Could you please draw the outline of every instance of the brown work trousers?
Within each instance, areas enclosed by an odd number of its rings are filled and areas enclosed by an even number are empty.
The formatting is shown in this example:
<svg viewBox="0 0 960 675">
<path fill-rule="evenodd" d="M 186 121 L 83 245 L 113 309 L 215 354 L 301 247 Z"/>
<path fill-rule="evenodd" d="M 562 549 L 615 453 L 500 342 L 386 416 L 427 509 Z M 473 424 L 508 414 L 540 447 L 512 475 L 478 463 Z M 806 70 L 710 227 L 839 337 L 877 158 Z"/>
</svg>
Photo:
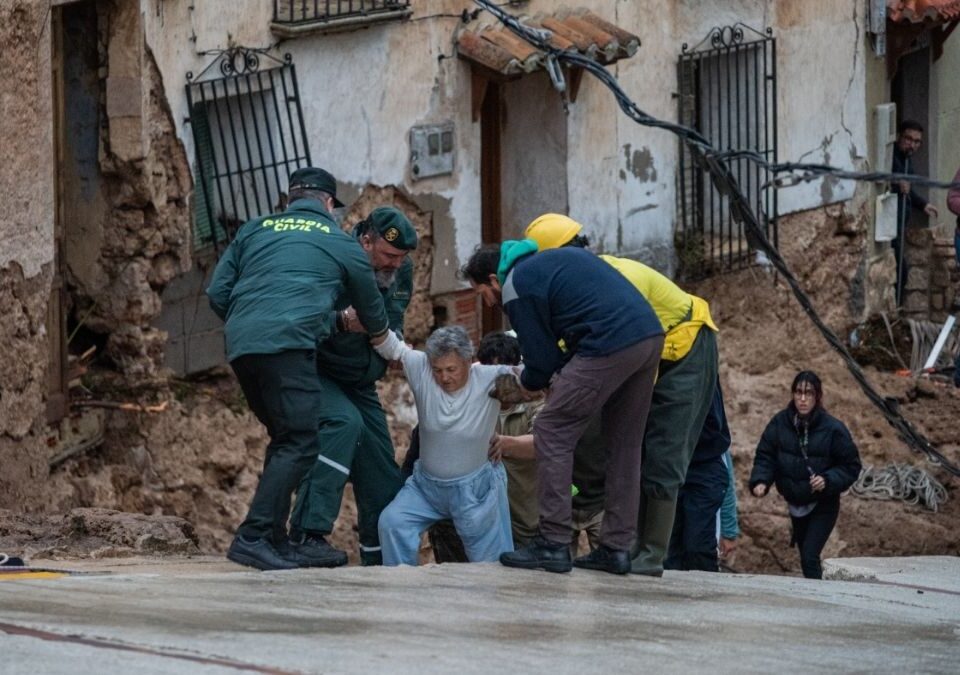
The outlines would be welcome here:
<svg viewBox="0 0 960 675">
<path fill-rule="evenodd" d="M 569 546 L 572 520 L 571 489 L 575 447 L 592 417 L 602 411 L 602 432 L 607 445 L 604 513 L 600 542 L 613 549 L 628 551 L 636 535 L 640 495 L 641 450 L 644 431 L 664 337 L 658 334 L 605 357 L 574 356 L 553 380 L 545 405 L 534 423 L 534 440 L 537 463 L 541 536 L 552 542 Z"/>
</svg>

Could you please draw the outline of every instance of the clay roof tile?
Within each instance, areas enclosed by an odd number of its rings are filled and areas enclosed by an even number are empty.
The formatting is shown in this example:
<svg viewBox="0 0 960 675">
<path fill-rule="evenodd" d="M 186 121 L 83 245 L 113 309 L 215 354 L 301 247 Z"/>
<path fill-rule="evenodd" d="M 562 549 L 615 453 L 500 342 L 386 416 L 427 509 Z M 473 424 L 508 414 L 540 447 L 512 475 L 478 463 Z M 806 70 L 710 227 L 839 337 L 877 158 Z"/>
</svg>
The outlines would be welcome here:
<svg viewBox="0 0 960 675">
<path fill-rule="evenodd" d="M 934 22 L 960 20 L 960 0 L 887 0 L 888 18 L 892 21 L 918 23 L 928 20 Z"/>
<path fill-rule="evenodd" d="M 543 28 L 551 33 L 550 42 L 554 48 L 564 50 L 574 49 L 584 55 L 605 64 L 634 55 L 641 44 L 637 36 L 607 21 L 587 10 L 568 11 L 563 9 L 526 20 L 527 25 Z M 544 67 L 545 54 L 504 28 L 487 26 L 462 32 L 458 38 L 458 53 L 460 57 L 507 76 L 513 76 Z"/>
<path fill-rule="evenodd" d="M 465 30 L 458 38 L 458 52 L 460 56 L 496 72 L 509 75 L 521 72 L 520 62 L 507 50 L 494 43 L 484 39 L 477 33 Z"/>
<path fill-rule="evenodd" d="M 480 33 L 480 37 L 508 51 L 520 64 L 524 71 L 531 72 L 539 66 L 543 56 L 541 52 L 531 45 L 505 29 L 498 28 L 484 30 Z"/>
<path fill-rule="evenodd" d="M 605 32 L 615 37 L 619 45 L 622 55 L 626 57 L 633 56 L 640 47 L 640 38 L 636 35 L 605 20 L 590 11 L 586 11 L 580 17 L 583 21 L 596 26 Z"/>
<path fill-rule="evenodd" d="M 593 41 L 590 37 L 563 22 L 555 16 L 550 16 L 542 18 L 541 23 L 542 27 L 547 29 L 565 38 L 573 43 L 576 47 L 578 51 L 585 52 L 592 48 L 595 53 L 596 47 Z"/>
</svg>

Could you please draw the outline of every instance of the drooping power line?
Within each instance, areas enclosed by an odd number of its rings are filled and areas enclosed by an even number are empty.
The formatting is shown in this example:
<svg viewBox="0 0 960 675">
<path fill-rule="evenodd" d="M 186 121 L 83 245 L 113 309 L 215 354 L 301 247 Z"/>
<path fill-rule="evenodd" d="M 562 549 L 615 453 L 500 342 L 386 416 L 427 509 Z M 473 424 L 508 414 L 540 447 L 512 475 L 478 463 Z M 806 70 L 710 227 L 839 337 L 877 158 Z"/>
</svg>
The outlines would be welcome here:
<svg viewBox="0 0 960 675">
<path fill-rule="evenodd" d="M 861 368 L 838 337 L 822 320 L 796 278 L 778 251 L 767 238 L 765 230 L 726 162 L 741 158 L 756 163 L 769 173 L 774 184 L 783 187 L 825 176 L 841 179 L 875 183 L 904 181 L 933 188 L 960 188 L 960 183 L 945 183 L 914 175 L 877 172 L 866 173 L 846 170 L 824 164 L 796 163 L 769 163 L 760 154 L 747 150 L 717 151 L 705 137 L 694 129 L 646 114 L 626 93 L 613 75 L 603 65 L 577 52 L 556 49 L 549 43 L 550 31 L 525 25 L 515 17 L 488 0 L 473 0 L 477 5 L 488 11 L 516 35 L 547 54 L 546 67 L 555 87 L 565 95 L 565 83 L 560 63 L 580 68 L 596 77 L 613 93 L 621 110 L 640 125 L 663 129 L 677 135 L 688 147 L 694 159 L 708 174 L 718 192 L 729 199 L 732 217 L 749 231 L 756 247 L 762 250 L 787 282 L 800 305 L 831 347 L 840 355 L 851 374 L 869 399 L 910 448 L 925 455 L 931 463 L 941 466 L 956 477 L 960 477 L 960 468 L 951 463 L 900 413 L 896 400 L 884 398 L 869 382 Z"/>
</svg>

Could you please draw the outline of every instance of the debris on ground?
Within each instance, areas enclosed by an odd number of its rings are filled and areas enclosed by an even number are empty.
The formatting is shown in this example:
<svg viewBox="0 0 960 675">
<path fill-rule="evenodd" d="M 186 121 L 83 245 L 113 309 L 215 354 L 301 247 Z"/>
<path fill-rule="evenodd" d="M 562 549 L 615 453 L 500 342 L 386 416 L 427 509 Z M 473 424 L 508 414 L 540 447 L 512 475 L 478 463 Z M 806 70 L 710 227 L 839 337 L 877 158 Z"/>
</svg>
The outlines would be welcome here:
<svg viewBox="0 0 960 675">
<path fill-rule="evenodd" d="M 198 540 L 193 527 L 187 520 L 174 516 L 151 516 L 99 508 L 77 508 L 64 515 L 41 515 L 17 514 L 8 510 L 0 510 L 0 549 L 4 554 L 28 560 L 47 559 L 102 558 L 124 557 L 142 555 L 193 555 L 199 553 Z"/>
</svg>

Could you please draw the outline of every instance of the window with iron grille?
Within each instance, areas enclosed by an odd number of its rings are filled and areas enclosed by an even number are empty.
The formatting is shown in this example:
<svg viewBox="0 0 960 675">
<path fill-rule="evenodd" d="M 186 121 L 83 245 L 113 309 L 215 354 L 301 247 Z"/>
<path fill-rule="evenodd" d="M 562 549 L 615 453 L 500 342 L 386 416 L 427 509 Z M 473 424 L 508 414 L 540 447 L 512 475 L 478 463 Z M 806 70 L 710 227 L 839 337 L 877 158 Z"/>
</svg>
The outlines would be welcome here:
<svg viewBox="0 0 960 675">
<path fill-rule="evenodd" d="M 204 72 L 219 64 L 220 77 L 207 78 L 188 75 L 187 94 L 195 150 L 194 249 L 212 248 L 218 252 L 232 239 L 239 226 L 252 218 L 278 211 L 283 207 L 289 174 L 296 169 L 310 164 L 310 153 L 307 145 L 295 69 L 288 54 L 276 67 L 260 70 L 259 57 L 273 58 L 260 51 L 237 48 L 220 54 Z"/>
<path fill-rule="evenodd" d="M 311 27 L 318 30 L 344 28 L 387 20 L 405 18 L 412 13 L 409 0 L 274 0 L 274 9 L 273 22 L 275 31 L 283 32 L 285 27 Z"/>
<path fill-rule="evenodd" d="M 690 50 L 685 44 L 678 65 L 678 118 L 680 123 L 700 131 L 717 150 L 743 149 L 756 152 L 772 163 L 777 161 L 777 135 L 775 39 L 769 34 L 760 33 L 742 24 L 720 28 L 714 28 L 701 43 Z M 756 248 L 751 236 L 735 218 L 727 196 L 719 193 L 713 185 L 709 173 L 695 159 L 686 145 L 681 140 L 677 190 L 679 225 L 676 238 L 680 276 L 690 279 L 742 268 L 754 261 Z M 777 242 L 777 197 L 775 188 L 767 184 L 767 174 L 757 165 L 744 159 L 730 161 L 728 167 L 775 246 Z"/>
</svg>

